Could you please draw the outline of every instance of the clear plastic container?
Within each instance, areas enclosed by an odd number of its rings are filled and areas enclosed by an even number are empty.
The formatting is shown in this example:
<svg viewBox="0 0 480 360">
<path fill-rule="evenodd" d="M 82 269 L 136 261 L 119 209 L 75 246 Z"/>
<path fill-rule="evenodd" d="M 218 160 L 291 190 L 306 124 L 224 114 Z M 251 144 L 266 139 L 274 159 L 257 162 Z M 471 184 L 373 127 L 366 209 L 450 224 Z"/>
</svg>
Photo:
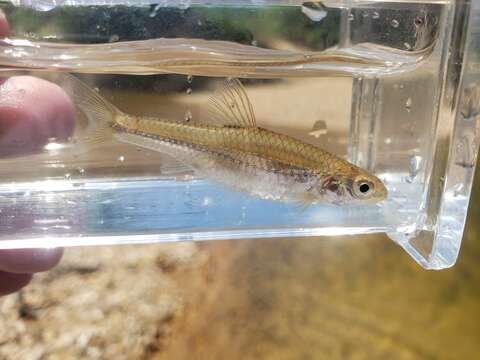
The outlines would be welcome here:
<svg viewBox="0 0 480 360">
<path fill-rule="evenodd" d="M 0 61 L 6 77 L 21 69 L 49 79 L 67 88 L 68 80 L 57 73 L 82 73 L 82 79 L 126 113 L 188 121 L 206 118 L 206 100 L 226 77 L 241 78 L 251 100 L 260 126 L 298 138 L 343 157 L 380 177 L 388 189 L 388 198 L 382 203 L 358 206 L 317 205 L 302 209 L 292 204 L 259 199 L 196 175 L 189 167 L 162 153 L 112 139 L 78 152 L 78 140 L 87 129 L 79 113 L 78 126 L 69 142 L 52 140 L 35 153 L 0 158 L 0 248 L 110 244 L 172 241 L 353 234 L 385 232 L 425 268 L 438 269 L 453 266 L 458 255 L 467 211 L 479 140 L 477 120 L 480 112 L 480 11 L 472 1 L 346 1 L 303 2 L 294 0 L 266 1 L 161 1 L 153 5 L 146 1 L 106 0 L 52 1 L 14 0 L 0 4 L 12 28 L 11 37 L 0 42 Z"/>
</svg>

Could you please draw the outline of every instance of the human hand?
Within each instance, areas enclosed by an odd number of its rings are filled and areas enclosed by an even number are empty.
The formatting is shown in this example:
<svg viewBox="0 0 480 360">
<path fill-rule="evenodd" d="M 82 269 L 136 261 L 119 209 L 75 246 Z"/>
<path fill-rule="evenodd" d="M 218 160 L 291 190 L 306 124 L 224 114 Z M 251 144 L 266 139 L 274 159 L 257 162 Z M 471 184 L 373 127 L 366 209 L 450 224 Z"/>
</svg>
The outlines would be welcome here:
<svg viewBox="0 0 480 360">
<path fill-rule="evenodd" d="M 73 133 L 75 118 L 74 106 L 71 101 L 61 88 L 54 84 L 41 79 L 28 76 L 17 76 L 0 79 L 0 156 L 19 154 L 39 150 L 47 143 L 49 138 L 66 139 Z M 63 253 L 63 249 L 14 249 L 10 250 L 0 250 L 0 296 L 17 291 L 29 283 L 34 273 L 48 270 L 58 264 Z M 0 38 L 9 35 L 9 25 L 0 9 Z"/>
</svg>

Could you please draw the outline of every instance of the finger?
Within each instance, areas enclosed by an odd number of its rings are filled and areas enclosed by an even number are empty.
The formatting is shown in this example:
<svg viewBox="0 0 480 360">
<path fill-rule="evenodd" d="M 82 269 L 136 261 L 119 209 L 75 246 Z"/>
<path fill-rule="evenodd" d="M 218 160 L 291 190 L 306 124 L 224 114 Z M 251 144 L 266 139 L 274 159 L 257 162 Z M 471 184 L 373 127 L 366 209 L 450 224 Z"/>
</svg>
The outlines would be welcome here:
<svg viewBox="0 0 480 360">
<path fill-rule="evenodd" d="M 0 38 L 7 37 L 10 33 L 10 28 L 5 16 L 5 15 L 1 9 L 0 11 Z"/>
<path fill-rule="evenodd" d="M 17 76 L 2 80 L 0 87 L 0 155 L 7 155 L 30 152 L 41 148 L 48 142 L 51 137 L 60 141 L 64 141 L 73 133 L 75 121 L 75 111 L 71 100 L 60 87 L 45 80 L 28 76 Z"/>
<path fill-rule="evenodd" d="M 0 272 L 0 296 L 6 295 L 15 292 L 19 290 L 25 286 L 30 282 L 32 278 L 32 274 L 14 274 L 6 272 Z"/>
<path fill-rule="evenodd" d="M 26 273 L 33 273 L 47 271 L 58 264 L 63 254 L 63 249 L 57 248 L 50 249 L 16 249 L 0 250 L 0 271 L 19 274 Z"/>
</svg>

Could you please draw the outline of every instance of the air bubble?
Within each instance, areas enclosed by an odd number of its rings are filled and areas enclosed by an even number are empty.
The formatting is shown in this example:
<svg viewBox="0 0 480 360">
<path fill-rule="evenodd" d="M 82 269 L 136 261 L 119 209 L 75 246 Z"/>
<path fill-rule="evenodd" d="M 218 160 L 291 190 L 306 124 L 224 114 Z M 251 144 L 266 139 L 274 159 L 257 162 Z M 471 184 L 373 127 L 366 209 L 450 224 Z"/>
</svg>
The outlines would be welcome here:
<svg viewBox="0 0 480 360">
<path fill-rule="evenodd" d="M 188 111 L 185 113 L 184 120 L 187 122 L 191 121 L 193 119 L 193 115 L 192 115 L 191 111 Z"/>
<path fill-rule="evenodd" d="M 327 135 L 328 131 L 327 125 L 325 121 L 323 120 L 319 120 L 317 121 L 316 121 L 312 128 L 312 129 L 309 133 L 309 135 L 315 137 L 315 138 L 319 138 L 321 136 Z"/>
<path fill-rule="evenodd" d="M 406 100 L 405 107 L 408 113 L 409 111 L 410 113 L 412 106 L 412 100 L 410 97 Z"/>
<path fill-rule="evenodd" d="M 257 47 L 258 45 L 258 41 L 256 40 L 252 40 L 251 43 L 251 45 Z"/>
<path fill-rule="evenodd" d="M 115 34 L 114 34 L 110 36 L 108 40 L 111 43 L 119 41 L 119 35 Z"/>
<path fill-rule="evenodd" d="M 192 93 L 192 89 L 189 87 L 188 89 L 187 87 L 186 94 L 189 95 Z"/>
<path fill-rule="evenodd" d="M 187 77 L 187 81 L 190 85 L 193 81 L 193 76 L 192 75 L 188 75 Z"/>
<path fill-rule="evenodd" d="M 375 10 L 372 14 L 372 19 L 378 19 L 380 18 L 380 14 L 376 11 Z"/>
<path fill-rule="evenodd" d="M 387 144 L 388 145 L 392 143 L 392 139 L 389 137 L 388 137 L 384 140 L 385 144 Z"/>
<path fill-rule="evenodd" d="M 405 42 L 404 45 L 404 46 L 407 50 L 411 50 L 412 47 L 411 46 L 409 43 Z"/>
<path fill-rule="evenodd" d="M 353 14 L 349 14 L 348 16 L 348 20 L 350 21 L 354 21 L 355 19 L 354 15 Z"/>
<path fill-rule="evenodd" d="M 84 174 L 85 173 L 85 169 L 83 168 L 78 168 L 78 171 L 80 174 Z"/>
<path fill-rule="evenodd" d="M 394 19 L 390 21 L 390 23 L 392 27 L 397 28 L 398 28 L 400 24 L 398 20 Z"/>
<path fill-rule="evenodd" d="M 67 173 L 64 175 L 65 179 L 70 180 L 71 178 L 71 174 L 69 173 Z"/>
<path fill-rule="evenodd" d="M 123 162 L 125 161 L 125 157 L 122 155 L 121 155 L 117 157 L 117 161 L 122 162 Z"/>
</svg>

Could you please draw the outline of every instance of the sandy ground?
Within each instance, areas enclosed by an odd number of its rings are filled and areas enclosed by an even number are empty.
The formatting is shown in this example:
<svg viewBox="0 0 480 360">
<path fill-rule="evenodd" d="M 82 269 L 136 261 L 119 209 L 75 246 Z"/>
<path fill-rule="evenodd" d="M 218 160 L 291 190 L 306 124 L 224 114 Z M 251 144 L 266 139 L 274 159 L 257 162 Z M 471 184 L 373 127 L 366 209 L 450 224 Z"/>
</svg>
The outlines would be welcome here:
<svg viewBox="0 0 480 360">
<path fill-rule="evenodd" d="M 0 359 L 258 359 L 445 359 L 474 358 L 480 351 L 478 345 L 480 302 L 478 259 L 480 252 L 475 228 L 469 225 L 459 263 L 452 269 L 439 272 L 424 271 L 384 236 L 298 239 L 278 239 L 167 245 L 129 246 L 69 249 L 63 262 L 56 270 L 36 277 L 31 286 L 21 293 L 0 299 Z"/>
<path fill-rule="evenodd" d="M 131 246 L 71 249 L 67 251 L 61 265 L 51 272 L 38 275 L 30 286 L 18 294 L 8 296 L 0 300 L 0 359 L 51 359 L 96 358 L 137 359 L 162 349 L 162 342 L 169 334 L 172 320 L 183 311 L 185 298 L 181 287 L 170 274 L 187 268 L 192 270 L 202 265 L 205 260 L 204 256 L 192 242 L 173 246 Z"/>
</svg>

